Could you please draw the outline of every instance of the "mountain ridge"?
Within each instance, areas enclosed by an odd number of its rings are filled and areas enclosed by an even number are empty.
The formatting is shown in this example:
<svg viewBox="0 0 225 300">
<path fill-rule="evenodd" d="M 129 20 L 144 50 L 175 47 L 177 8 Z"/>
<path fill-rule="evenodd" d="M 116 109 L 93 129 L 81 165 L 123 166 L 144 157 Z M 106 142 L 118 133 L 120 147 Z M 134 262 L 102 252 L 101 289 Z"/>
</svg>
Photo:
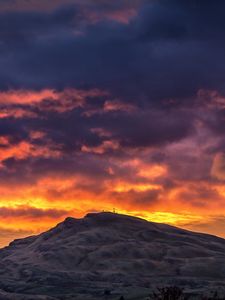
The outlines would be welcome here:
<svg viewBox="0 0 225 300">
<path fill-rule="evenodd" d="M 118 221 L 121 216 L 123 219 L 134 220 L 138 220 L 142 222 L 146 222 L 153 225 L 171 228 L 172 229 L 181 231 L 193 234 L 205 235 L 206 236 L 214 238 L 219 239 L 222 241 L 225 241 L 225 239 L 219 236 L 213 234 L 205 233 L 198 231 L 194 231 L 186 229 L 185 229 L 181 227 L 160 222 L 155 222 L 136 216 L 123 214 L 119 213 L 111 212 L 104 211 L 106 212 L 101 212 L 87 213 L 84 217 L 80 218 L 72 217 L 68 216 L 61 222 L 57 224 L 53 227 L 40 234 L 28 236 L 24 238 L 20 238 L 13 240 L 6 246 L 0 249 L 1 250 L 10 246 L 20 241 L 34 238 L 53 230 L 59 226 L 66 225 L 64 226 L 68 227 L 73 224 L 75 225 L 78 222 L 85 220 L 85 219 L 97 216 L 98 217 L 104 216 L 108 218 L 105 219 L 109 220 L 109 216 L 114 218 L 110 218 L 111 220 L 114 219 Z"/>
<path fill-rule="evenodd" d="M 39 235 L 15 240 L 6 247 L 0 250 L 0 288 L 5 292 L 9 291 L 13 294 L 38 295 L 60 299 L 74 299 L 74 295 L 81 296 L 81 299 L 100 297 L 105 289 L 109 289 L 119 295 L 132 293 L 133 289 L 143 292 L 160 285 L 177 285 L 188 289 L 223 288 L 225 277 L 225 239 L 211 235 L 198 233 L 164 224 L 151 222 L 136 217 L 107 212 L 91 213 L 80 219 L 69 217 L 51 229 Z"/>
</svg>

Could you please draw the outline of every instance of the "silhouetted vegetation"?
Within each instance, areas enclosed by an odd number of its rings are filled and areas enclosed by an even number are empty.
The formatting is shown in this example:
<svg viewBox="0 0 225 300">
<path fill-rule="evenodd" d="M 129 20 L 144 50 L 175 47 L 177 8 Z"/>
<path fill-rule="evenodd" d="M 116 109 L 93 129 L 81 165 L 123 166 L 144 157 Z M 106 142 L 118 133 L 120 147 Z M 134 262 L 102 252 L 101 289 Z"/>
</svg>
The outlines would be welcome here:
<svg viewBox="0 0 225 300">
<path fill-rule="evenodd" d="M 168 287 L 162 287 L 158 288 L 147 297 L 143 298 L 140 298 L 140 300 L 225 300 L 225 295 L 223 295 L 217 291 L 213 291 L 208 293 L 208 295 L 199 294 L 195 293 L 188 293 L 184 291 L 185 290 L 177 286 L 170 286 Z M 113 295 L 111 290 L 107 289 L 103 291 L 103 295 L 106 297 L 103 299 L 110 299 Z M 122 294 L 121 296 L 117 296 L 120 297 L 116 299 L 120 300 L 125 300 L 125 298 Z M 134 298 L 137 299 L 139 298 Z"/>
<path fill-rule="evenodd" d="M 203 296 L 202 300 L 225 300 L 225 296 L 219 296 L 218 292 L 216 291 L 217 292 L 213 292 L 211 296 Z"/>
<path fill-rule="evenodd" d="M 111 290 L 106 289 L 104 292 L 104 295 L 108 295 L 106 296 L 111 295 Z"/>
<path fill-rule="evenodd" d="M 151 295 L 150 294 L 150 299 L 155 300 L 186 300 L 187 298 L 188 297 L 184 295 L 183 291 L 184 290 L 180 288 L 175 286 L 170 287 L 158 288 L 156 292 L 152 292 L 154 293 Z"/>
<path fill-rule="evenodd" d="M 105 297 L 105 299 L 109 299 L 108 298 L 111 294 L 111 290 L 107 289 L 103 291 L 105 292 L 103 293 Z"/>
<path fill-rule="evenodd" d="M 184 290 L 180 288 L 175 286 L 170 286 L 172 287 L 168 287 L 158 288 L 156 292 L 154 292 L 149 296 L 148 300 L 186 300 L 190 299 L 209 300 L 225 300 L 225 296 L 219 295 L 220 294 L 216 291 L 217 292 L 211 292 L 211 295 L 206 296 L 202 295 L 197 295 L 193 297 L 193 295 L 191 296 L 184 293 Z"/>
</svg>

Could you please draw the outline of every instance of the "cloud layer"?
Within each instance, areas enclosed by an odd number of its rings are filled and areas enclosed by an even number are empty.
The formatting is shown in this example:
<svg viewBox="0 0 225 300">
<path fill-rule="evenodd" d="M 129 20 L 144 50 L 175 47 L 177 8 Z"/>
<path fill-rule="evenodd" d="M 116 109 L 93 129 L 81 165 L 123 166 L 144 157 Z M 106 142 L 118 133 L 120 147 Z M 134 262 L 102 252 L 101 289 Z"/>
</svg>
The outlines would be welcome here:
<svg viewBox="0 0 225 300">
<path fill-rule="evenodd" d="M 90 0 L 46 1 L 5 1 L 1 0 L 0 8 L 0 209 L 2 231 L 12 230 L 15 226 L 24 231 L 31 222 L 36 233 L 68 215 L 80 216 L 91 210 L 111 210 L 115 208 L 119 211 L 142 216 L 146 218 L 185 226 L 189 228 L 217 232 L 221 235 L 220 226 L 223 222 L 225 193 L 224 185 L 225 175 L 225 141 L 224 137 L 225 121 L 225 101 L 224 88 L 225 68 L 223 63 L 225 46 L 223 40 L 225 25 L 223 13 L 225 6 L 224 1 L 182 1 L 174 0 L 98 1 Z M 38 227 L 37 218 L 42 221 Z M 11 220 L 11 225 L 4 220 Z"/>
</svg>

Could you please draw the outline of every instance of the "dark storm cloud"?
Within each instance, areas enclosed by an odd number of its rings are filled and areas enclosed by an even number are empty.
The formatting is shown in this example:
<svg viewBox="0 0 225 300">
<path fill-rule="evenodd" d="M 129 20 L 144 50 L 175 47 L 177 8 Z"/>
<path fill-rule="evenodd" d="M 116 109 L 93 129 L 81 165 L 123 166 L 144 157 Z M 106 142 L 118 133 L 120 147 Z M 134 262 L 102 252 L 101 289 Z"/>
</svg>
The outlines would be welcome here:
<svg viewBox="0 0 225 300">
<path fill-rule="evenodd" d="M 24 125 L 23 121 L 19 120 L 15 120 L 14 118 L 6 118 L 4 119 L 0 119 L 0 136 L 7 137 L 8 137 L 10 144 L 16 144 L 21 141 L 25 139 L 27 139 L 29 130 L 24 127 Z"/>
<path fill-rule="evenodd" d="M 225 69 L 224 59 L 225 1 L 195 0 L 0 0 L 0 215 L 4 223 L 14 220 L 11 226 L 19 225 L 24 226 L 31 222 L 35 231 L 43 224 L 53 222 L 69 213 L 81 215 L 87 210 L 111 210 L 114 206 L 119 211 L 130 212 L 147 217 L 159 215 L 159 221 L 164 216 L 175 223 L 187 215 L 187 220 L 195 220 L 195 214 L 224 214 L 224 165 L 225 91 L 224 87 Z M 215 224 L 222 224 L 219 219 L 215 219 Z"/>
<path fill-rule="evenodd" d="M 108 115 L 103 116 L 102 119 L 103 128 L 105 128 L 112 132 L 112 137 L 119 140 L 122 146 L 133 147 L 151 147 L 158 146 L 178 140 L 179 140 L 187 136 L 192 132 L 193 128 L 191 122 L 192 117 L 190 114 L 188 119 L 188 116 L 184 113 L 176 111 L 176 113 L 172 112 L 160 112 L 152 110 L 144 112 L 142 110 L 132 114 L 119 113 Z M 96 120 L 94 124 L 98 124 L 98 120 Z"/>
<path fill-rule="evenodd" d="M 55 175 L 64 177 L 65 176 L 69 177 L 73 176 L 80 175 L 84 177 L 96 180 L 101 180 L 105 179 L 110 178 L 107 168 L 109 164 L 107 160 L 98 158 L 93 155 L 78 154 L 74 154 L 73 157 L 69 156 L 63 156 L 56 158 L 51 157 L 47 158 L 41 157 L 31 157 L 20 159 L 12 157 L 5 159 L 2 163 L 4 168 L 0 173 L 0 182 L 5 185 L 9 184 L 26 184 L 34 184 L 36 181 L 44 176 L 48 177 L 49 176 Z"/>
<path fill-rule="evenodd" d="M 71 4 L 75 4 L 81 7 L 85 7 L 87 9 L 97 9 L 104 12 L 109 12 L 121 10 L 129 8 L 133 9 L 138 7 L 144 0 L 135 0 L 131 1 L 127 0 L 119 0 L 111 2 L 107 0 L 48 0 L 48 3 L 44 0 L 0 0 L 0 10 L 6 10 L 10 11 L 19 10 L 50 10 L 62 5 Z"/>
<path fill-rule="evenodd" d="M 54 4 L 50 0 L 48 9 L 37 8 L 35 0 L 27 8 L 25 0 L 19 9 L 17 0 L 12 9 L 0 9 L 0 87 L 2 91 L 32 90 L 38 92 L 43 89 L 54 89 L 54 94 L 35 103 L 21 102 L 17 103 L 1 101 L 1 108 L 7 115 L 0 119 L 0 137 L 8 137 L 8 144 L 3 147 L 19 146 L 22 141 L 28 143 L 31 147 L 28 154 L 21 156 L 14 153 L 2 157 L 1 181 L 24 181 L 32 183 L 42 174 L 65 173 L 70 175 L 78 173 L 87 176 L 107 179 L 114 176 L 108 173 L 109 164 L 106 158 L 132 157 L 132 151 L 153 150 L 152 159 L 155 163 L 167 164 L 171 177 L 171 181 L 161 178 L 165 188 L 170 189 L 179 185 L 178 180 L 210 180 L 210 174 L 212 155 L 220 150 L 223 144 L 221 137 L 224 126 L 224 107 L 209 108 L 210 101 L 200 103 L 197 94 L 199 90 L 216 90 L 223 96 L 225 68 L 223 63 L 225 46 L 222 36 L 225 30 L 225 22 L 223 16 L 225 5 L 222 0 L 213 5 L 211 1 L 178 1 L 172 0 L 132 1 L 70 1 Z M 179 149 L 169 154 L 166 147 L 179 142 L 188 137 L 197 137 L 197 122 L 202 122 L 203 126 L 221 138 L 216 145 L 211 143 L 203 152 L 202 159 L 186 151 L 178 156 Z M 78 105 L 74 99 L 67 101 L 64 91 L 67 87 L 82 89 L 86 91 L 96 88 L 107 93 L 93 96 L 83 96 L 83 102 Z M 129 105 L 132 109 L 115 108 L 107 110 L 105 104 L 111 102 Z M 38 138 L 32 138 L 32 132 L 44 133 Z M 20 114 L 13 114 L 19 110 Z M 57 93 L 61 95 L 54 98 Z"/>
<path fill-rule="evenodd" d="M 166 98 L 188 99 L 194 95 L 198 89 L 203 88 L 217 89 L 223 91 L 223 82 L 225 67 L 221 62 L 224 58 L 224 44 L 221 40 L 225 27 L 225 22 L 223 17 L 224 5 L 223 1 L 218 1 L 216 5 L 208 1 L 142 1 L 136 16 L 132 18 L 128 24 L 124 24 L 107 19 L 101 19 L 92 23 L 90 21 L 89 14 L 83 15 L 84 4 L 75 2 L 73 6 L 58 8 L 49 12 L 2 12 L 0 18 L 2 42 L 2 59 L 0 66 L 4 73 L 0 74 L 3 79 L 1 84 L 3 89 L 9 86 L 39 88 L 47 86 L 58 88 L 66 86 L 92 86 L 110 89 L 112 93 L 140 103 L 153 102 Z M 100 2 L 89 1 L 88 7 L 96 7 L 105 11 L 113 11 L 129 4 L 124 1 L 116 1 L 113 5 Z M 85 21 L 85 27 L 80 26 L 80 20 Z"/>
<path fill-rule="evenodd" d="M 47 136 L 56 146 L 61 144 L 65 152 L 79 150 L 83 144 L 90 147 L 100 146 L 103 141 L 110 139 L 106 136 L 99 136 L 96 132 L 91 129 L 96 128 L 102 128 L 110 133 L 110 138 L 119 142 L 121 146 L 134 148 L 143 147 L 153 147 L 179 140 L 187 136 L 193 132 L 192 119 L 193 118 L 192 114 L 188 114 L 177 111 L 175 113 L 152 111 L 152 110 L 144 112 L 140 111 L 131 114 L 124 112 L 120 112 L 108 113 L 86 117 L 82 114 L 83 110 L 75 110 L 70 113 L 62 114 L 49 114 L 47 118 L 42 120 L 38 119 L 28 123 L 29 128 L 33 128 L 37 130 L 44 130 L 48 128 Z"/>
<path fill-rule="evenodd" d="M 103 151 L 112 154 L 122 150 L 121 148 L 131 148 L 156 147 L 180 140 L 194 133 L 193 119 L 195 119 L 195 115 L 192 111 L 188 111 L 177 108 L 172 110 L 146 109 L 144 112 L 141 108 L 133 111 L 123 111 L 119 107 L 112 111 L 103 109 L 108 98 L 99 96 L 93 97 L 88 96 L 84 100 L 85 104 L 81 107 L 74 105 L 73 101 L 70 101 L 68 108 L 62 100 L 44 99 L 37 103 L 23 104 L 6 104 L 0 106 L 9 114 L 12 110 L 12 115 L 0 119 L 0 135 L 9 137 L 9 146 L 24 141 L 31 143 L 34 147 L 41 146 L 47 146 L 49 150 L 62 152 L 62 154 L 70 154 L 81 151 L 83 146 L 94 148 L 95 147 L 101 147 L 103 143 L 111 141 L 118 144 L 120 148 L 116 147 Z M 44 134 L 37 138 L 32 138 L 32 132 L 40 132 Z M 22 111 L 22 115 L 15 117 L 17 110 Z M 108 133 L 100 135 L 99 130 Z"/>
<path fill-rule="evenodd" d="M 136 191 L 131 189 L 130 191 L 121 193 L 113 193 L 112 196 L 116 199 L 123 202 L 124 201 L 125 203 L 127 198 L 127 202 L 131 205 L 134 205 L 139 208 L 142 207 L 144 207 L 148 209 L 159 200 L 160 194 L 163 192 L 159 189 L 152 190 L 146 191 Z"/>
<path fill-rule="evenodd" d="M 51 13 L 31 12 L 33 11 L 20 13 L 14 12 L 2 13 L 0 19 L 1 31 L 0 29 L 1 38 L 6 38 L 24 37 L 24 38 L 35 37 L 35 35 L 46 34 L 46 35 L 53 30 L 64 29 L 69 29 L 78 22 L 79 22 L 81 17 L 78 13 L 76 7 L 72 6 L 64 7 Z"/>
<path fill-rule="evenodd" d="M 33 218 L 47 217 L 52 218 L 58 218 L 64 216 L 68 214 L 68 211 L 53 209 L 40 209 L 32 207 L 19 207 L 15 209 L 12 208 L 2 207 L 0 209 L 0 214 L 1 218 L 14 217 Z"/>
<path fill-rule="evenodd" d="M 179 197 L 181 198 L 183 202 L 191 202 L 193 206 L 200 207 L 206 206 L 207 208 L 208 203 L 212 201 L 218 202 L 218 201 L 223 199 L 219 193 L 214 189 L 211 187 L 200 185 L 197 186 L 193 184 L 188 187 L 190 188 L 185 191 L 180 193 Z"/>
</svg>

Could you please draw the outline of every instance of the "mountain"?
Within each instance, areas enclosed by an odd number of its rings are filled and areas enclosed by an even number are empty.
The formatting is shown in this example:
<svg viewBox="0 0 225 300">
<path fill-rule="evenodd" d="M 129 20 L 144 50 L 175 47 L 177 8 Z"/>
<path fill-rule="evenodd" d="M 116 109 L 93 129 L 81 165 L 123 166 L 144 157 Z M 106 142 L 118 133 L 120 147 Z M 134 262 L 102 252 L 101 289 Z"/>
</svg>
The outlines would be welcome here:
<svg viewBox="0 0 225 300">
<path fill-rule="evenodd" d="M 148 294 L 149 290 L 159 286 L 170 285 L 182 286 L 189 291 L 196 291 L 223 288 L 225 280 L 225 240 L 214 236 L 192 232 L 167 225 L 149 222 L 142 219 L 124 215 L 103 212 L 87 214 L 83 219 L 68 218 L 54 228 L 39 235 L 13 241 L 9 246 L 0 250 L 0 299 L 29 299 L 33 300 L 38 299 L 118 299 L 123 293 L 129 300 L 129 295 L 140 294 Z M 111 296 L 103 295 L 111 292 Z"/>
</svg>

